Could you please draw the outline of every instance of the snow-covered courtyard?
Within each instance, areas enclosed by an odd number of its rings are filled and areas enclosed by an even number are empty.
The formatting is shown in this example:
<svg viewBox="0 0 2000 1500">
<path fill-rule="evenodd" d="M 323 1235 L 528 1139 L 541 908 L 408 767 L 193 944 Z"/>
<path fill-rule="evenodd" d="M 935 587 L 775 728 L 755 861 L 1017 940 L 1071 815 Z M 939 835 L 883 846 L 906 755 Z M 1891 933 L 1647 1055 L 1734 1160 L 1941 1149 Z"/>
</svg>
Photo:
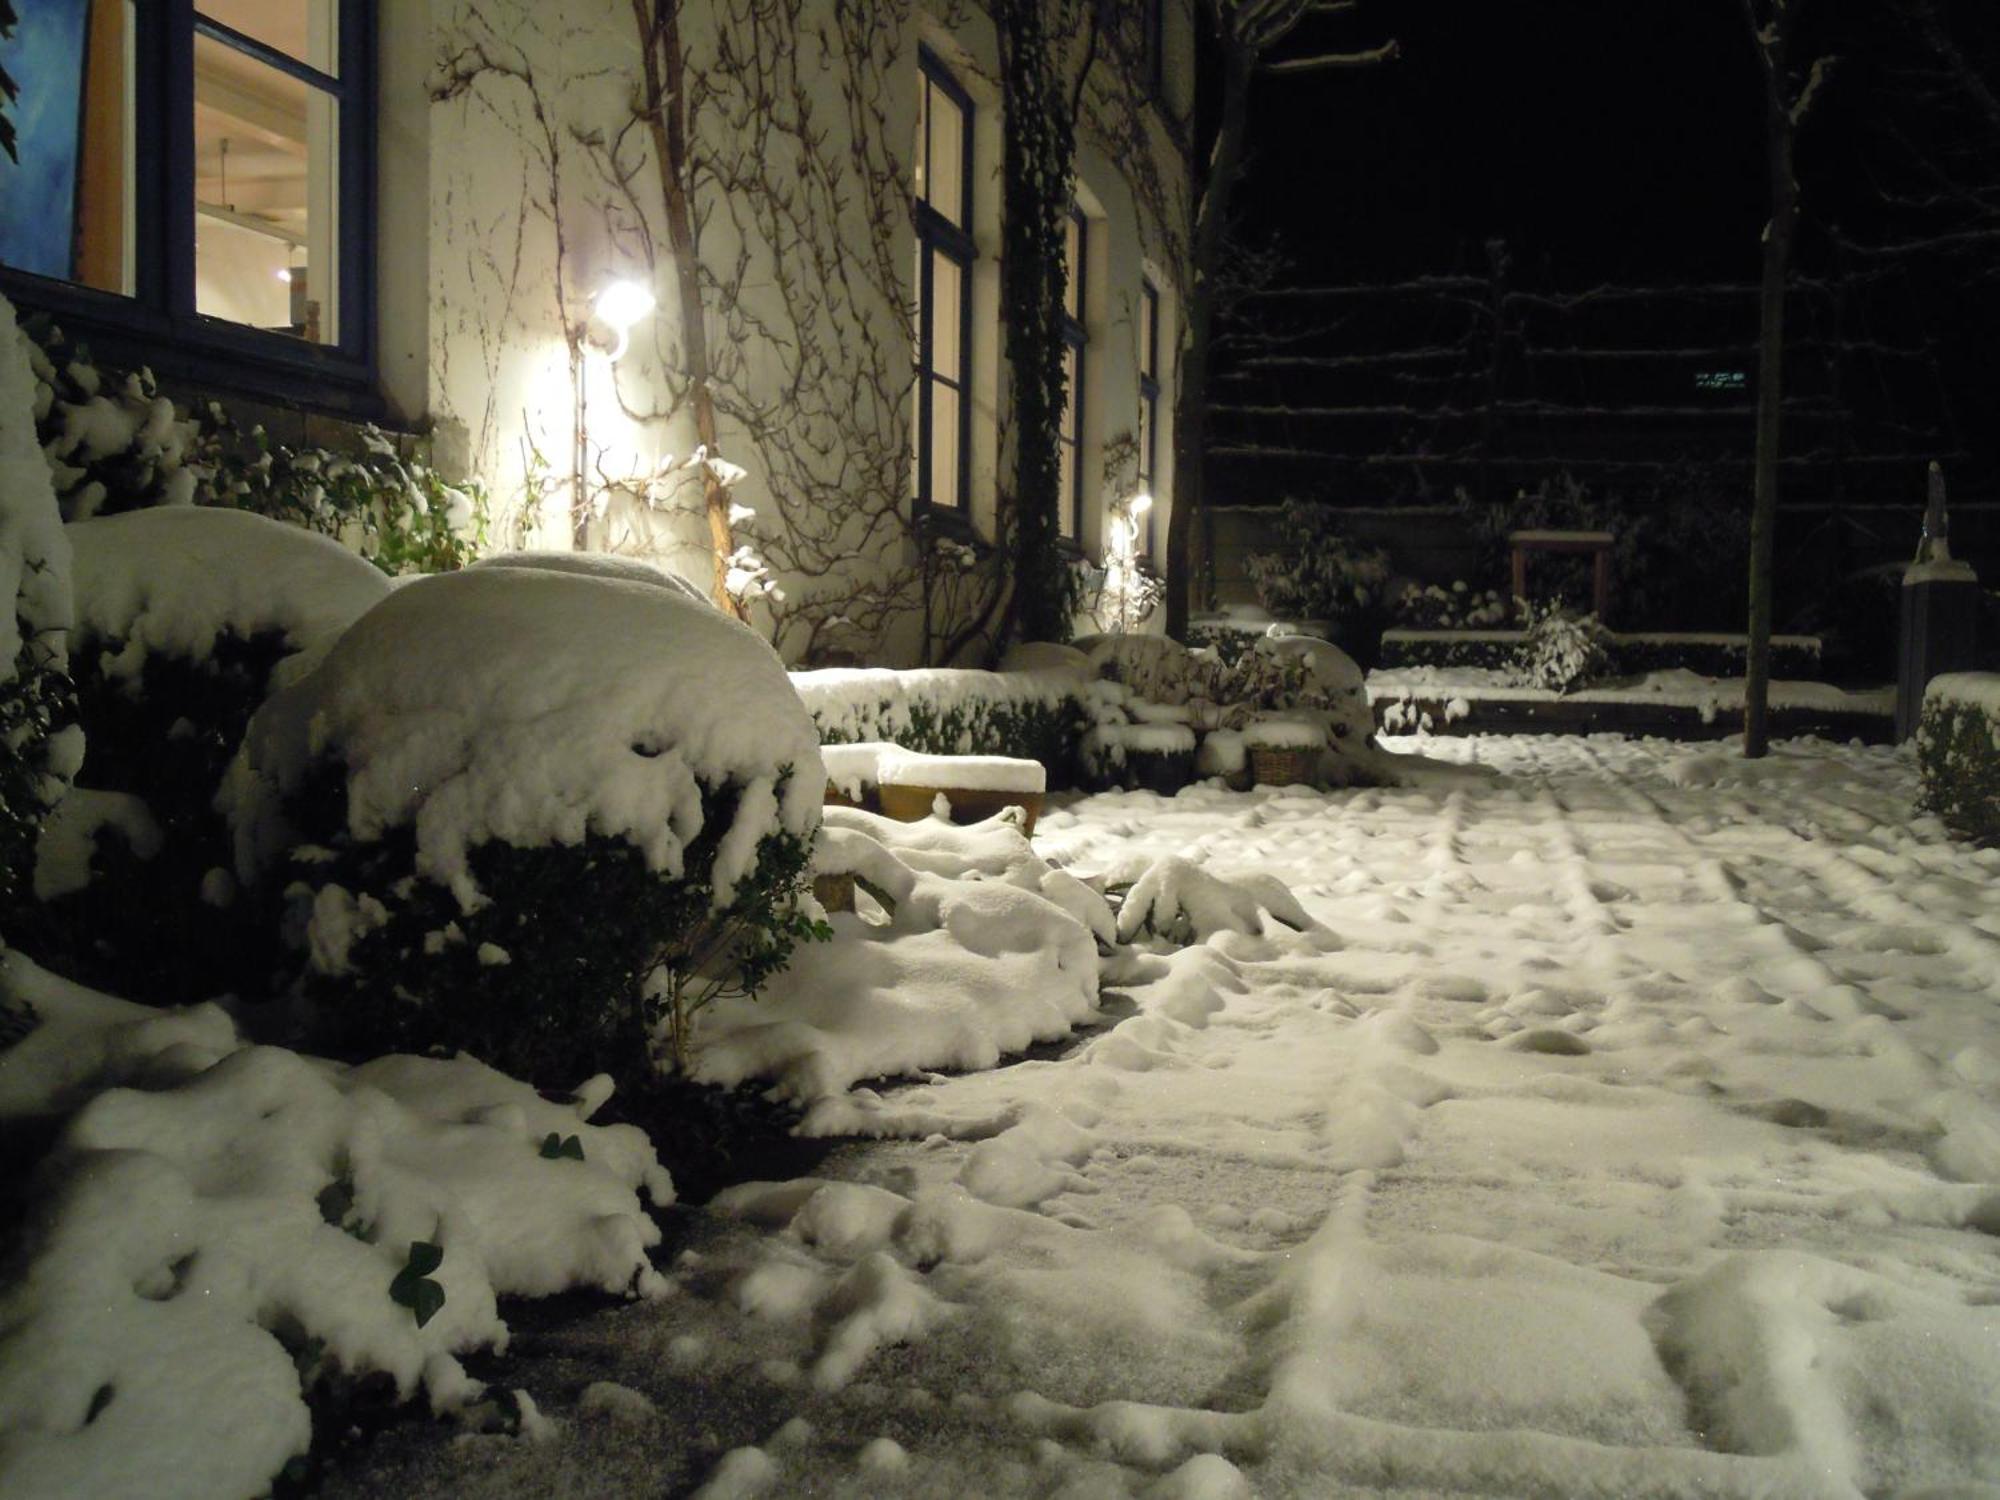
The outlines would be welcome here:
<svg viewBox="0 0 2000 1500">
<path fill-rule="evenodd" d="M 1046 811 L 1034 841 L 1041 856 L 1083 878 L 1176 854 L 1216 875 L 1280 877 L 1318 924 L 1121 949 L 1102 979 L 1105 1026 L 1011 1065 L 826 1098 L 808 1116 L 817 1128 L 876 1139 L 836 1146 L 812 1179 L 734 1187 L 709 1205 L 668 1210 L 662 1299 L 535 1319 L 518 1332 L 502 1374 L 552 1420 L 528 1437 L 468 1437 L 426 1422 L 394 1428 L 329 1477 L 340 1496 L 1644 1496 L 2000 1496 L 2000 851 L 1954 843 L 1915 807 L 1909 754 L 1799 741 L 1756 763 L 1733 750 L 1596 737 L 1390 741 L 1454 764 L 1398 789 L 1101 794 Z"/>
</svg>

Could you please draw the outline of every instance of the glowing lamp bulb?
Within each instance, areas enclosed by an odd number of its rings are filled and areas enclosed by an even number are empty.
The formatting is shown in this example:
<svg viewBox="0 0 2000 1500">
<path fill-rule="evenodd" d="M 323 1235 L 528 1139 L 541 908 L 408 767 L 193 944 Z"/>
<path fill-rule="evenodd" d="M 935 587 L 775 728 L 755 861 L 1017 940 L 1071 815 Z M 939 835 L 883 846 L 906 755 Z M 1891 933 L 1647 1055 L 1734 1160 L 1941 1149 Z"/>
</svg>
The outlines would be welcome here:
<svg viewBox="0 0 2000 1500">
<path fill-rule="evenodd" d="M 1153 499 L 1149 493 L 1140 493 L 1132 498 L 1128 503 L 1127 508 L 1129 514 L 1134 518 L 1145 515 L 1152 507 Z"/>
<path fill-rule="evenodd" d="M 637 281 L 619 280 L 608 284 L 597 296 L 593 305 L 596 317 L 617 334 L 617 344 L 608 357 L 614 362 L 627 350 L 631 326 L 650 313 L 656 305 L 654 296 L 650 289 Z"/>
</svg>

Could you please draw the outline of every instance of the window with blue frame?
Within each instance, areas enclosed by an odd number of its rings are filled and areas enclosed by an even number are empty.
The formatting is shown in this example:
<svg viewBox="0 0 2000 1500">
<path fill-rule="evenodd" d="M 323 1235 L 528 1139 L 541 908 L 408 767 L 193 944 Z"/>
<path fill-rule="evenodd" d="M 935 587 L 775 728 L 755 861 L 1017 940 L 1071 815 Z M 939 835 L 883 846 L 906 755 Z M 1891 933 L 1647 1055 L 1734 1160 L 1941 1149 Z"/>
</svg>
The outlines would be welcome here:
<svg viewBox="0 0 2000 1500">
<path fill-rule="evenodd" d="M 1084 430 L 1087 339 L 1085 325 L 1088 224 L 1080 209 L 1071 204 L 1065 226 L 1065 285 L 1062 331 L 1067 392 L 1059 431 L 1060 453 L 1060 535 L 1073 540 L 1081 536 L 1084 483 L 1081 442 Z"/>
<path fill-rule="evenodd" d="M 967 507 L 969 488 L 971 278 L 976 251 L 971 233 L 973 104 L 935 55 L 921 51 L 915 188 L 917 244 L 916 496 L 924 504 L 962 512 Z"/>
<path fill-rule="evenodd" d="M 1140 414 L 1138 441 L 1138 484 L 1141 493 L 1155 498 L 1159 435 L 1159 413 L 1161 394 L 1159 352 L 1160 318 L 1160 293 L 1150 278 L 1142 278 L 1139 317 L 1139 380 Z M 1146 511 L 1138 544 L 1141 555 L 1150 556 L 1153 550 L 1153 508 Z"/>
<path fill-rule="evenodd" d="M 352 379 L 365 377 L 373 356 L 373 0 L 33 0 L 3 58 L 19 82 L 20 163 L 0 162 L 0 277 L 16 300 L 135 338 L 230 357 L 262 357 Z"/>
</svg>

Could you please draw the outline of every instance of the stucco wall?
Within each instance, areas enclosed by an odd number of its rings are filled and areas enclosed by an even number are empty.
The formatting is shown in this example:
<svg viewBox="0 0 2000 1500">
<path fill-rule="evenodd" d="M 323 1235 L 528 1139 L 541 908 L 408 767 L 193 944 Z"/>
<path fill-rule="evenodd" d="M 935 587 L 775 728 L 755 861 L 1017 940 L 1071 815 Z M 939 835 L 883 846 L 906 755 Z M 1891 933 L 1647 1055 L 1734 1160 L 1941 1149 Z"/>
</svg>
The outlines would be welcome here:
<svg viewBox="0 0 2000 1500">
<path fill-rule="evenodd" d="M 950 63 L 976 101 L 973 519 L 990 530 L 1006 440 L 997 283 L 1001 133 L 993 26 L 976 6 L 945 0 L 838 6 L 831 0 L 716 0 L 683 8 L 703 296 L 723 454 L 747 471 L 734 497 L 757 515 L 740 530 L 775 571 L 786 598 L 759 603 L 754 617 L 794 659 L 843 651 L 878 660 L 914 660 L 921 603 L 919 553 L 908 524 L 913 232 L 908 198 L 921 39 Z M 384 238 L 423 240 L 429 280 L 420 308 L 408 287 L 384 286 L 385 364 L 415 335 L 426 350 L 422 397 L 445 454 L 485 481 L 499 502 L 498 544 L 595 547 L 647 556 L 706 583 L 710 562 L 696 473 L 679 465 L 695 447 L 663 197 L 652 133 L 636 115 L 642 50 L 627 0 L 432 0 L 425 75 L 384 55 L 384 135 L 428 134 L 425 173 L 384 174 Z M 1165 111 L 1116 109 L 1113 90 L 1093 89 L 1079 137 L 1079 197 L 1093 217 L 1084 470 L 1100 493 L 1085 507 L 1084 548 L 1102 548 L 1105 506 L 1128 495 L 1138 403 L 1137 313 L 1142 266 L 1161 289 L 1167 416 L 1182 304 L 1188 183 Z M 660 301 L 614 366 L 589 315 L 591 296 L 619 277 L 646 281 Z M 1173 0 L 1168 103 L 1189 98 L 1187 14 Z M 1170 491 L 1171 438 L 1163 420 L 1156 490 Z M 588 521 L 575 524 L 579 485 Z"/>
</svg>

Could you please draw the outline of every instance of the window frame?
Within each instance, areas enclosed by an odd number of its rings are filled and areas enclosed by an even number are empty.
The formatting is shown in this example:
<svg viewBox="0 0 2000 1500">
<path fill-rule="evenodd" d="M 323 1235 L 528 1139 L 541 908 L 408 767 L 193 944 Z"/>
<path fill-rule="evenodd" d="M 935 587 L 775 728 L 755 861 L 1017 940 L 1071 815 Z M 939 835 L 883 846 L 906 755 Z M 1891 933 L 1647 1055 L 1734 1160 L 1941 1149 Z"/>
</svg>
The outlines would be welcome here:
<svg viewBox="0 0 2000 1500">
<path fill-rule="evenodd" d="M 1067 353 L 1074 357 L 1074 371 L 1065 394 L 1065 422 L 1058 427 L 1058 443 L 1070 451 L 1070 494 L 1066 498 L 1069 526 L 1059 529 L 1062 540 L 1079 547 L 1082 543 L 1085 487 L 1083 469 L 1088 349 L 1087 314 L 1089 239 L 1089 219 L 1073 198 L 1065 211 L 1070 222 L 1076 226 L 1076 254 L 1073 266 L 1066 261 L 1061 337 Z M 1069 436 L 1063 436 L 1062 425 L 1069 426 Z M 1073 299 L 1075 312 L 1069 311 Z"/>
<path fill-rule="evenodd" d="M 1160 499 L 1154 492 L 1158 468 L 1160 400 L 1162 391 L 1160 376 L 1160 323 L 1161 301 L 1159 289 L 1149 274 L 1142 274 L 1140 291 L 1141 309 L 1138 385 L 1146 440 L 1140 445 L 1138 477 L 1141 491 L 1151 497 L 1154 503 L 1146 512 L 1140 545 L 1141 555 L 1151 557 L 1154 549 L 1154 512 Z"/>
<path fill-rule="evenodd" d="M 973 205 L 973 145 L 976 114 L 972 96 L 959 85 L 944 62 L 924 46 L 918 51 L 922 136 L 918 144 L 920 164 L 926 173 L 925 196 L 912 195 L 919 261 L 916 360 L 917 420 L 914 501 L 918 509 L 950 516 L 969 517 L 971 501 L 971 352 L 973 269 L 978 251 L 970 230 Z M 928 92 L 933 86 L 959 109 L 961 126 L 958 218 L 954 221 L 928 200 L 930 138 Z M 956 372 L 942 376 L 935 364 L 935 265 L 940 256 L 957 266 L 960 282 Z M 957 394 L 956 496 L 942 500 L 933 493 L 935 436 L 932 384 L 943 383 Z"/>
<path fill-rule="evenodd" d="M 377 417 L 387 409 L 379 388 L 375 259 L 376 250 L 377 0 L 339 0 L 336 28 L 338 76 L 328 74 L 197 12 L 197 0 L 136 0 L 132 7 L 134 155 L 130 204 L 135 250 L 132 292 L 113 292 L 0 265 L 0 290 L 25 309 L 49 314 L 96 353 L 216 390 L 279 398 L 343 414 Z M 338 224 L 335 238 L 341 324 L 337 341 L 322 344 L 201 314 L 195 309 L 194 45 L 198 34 L 329 94 L 335 101 Z"/>
</svg>

